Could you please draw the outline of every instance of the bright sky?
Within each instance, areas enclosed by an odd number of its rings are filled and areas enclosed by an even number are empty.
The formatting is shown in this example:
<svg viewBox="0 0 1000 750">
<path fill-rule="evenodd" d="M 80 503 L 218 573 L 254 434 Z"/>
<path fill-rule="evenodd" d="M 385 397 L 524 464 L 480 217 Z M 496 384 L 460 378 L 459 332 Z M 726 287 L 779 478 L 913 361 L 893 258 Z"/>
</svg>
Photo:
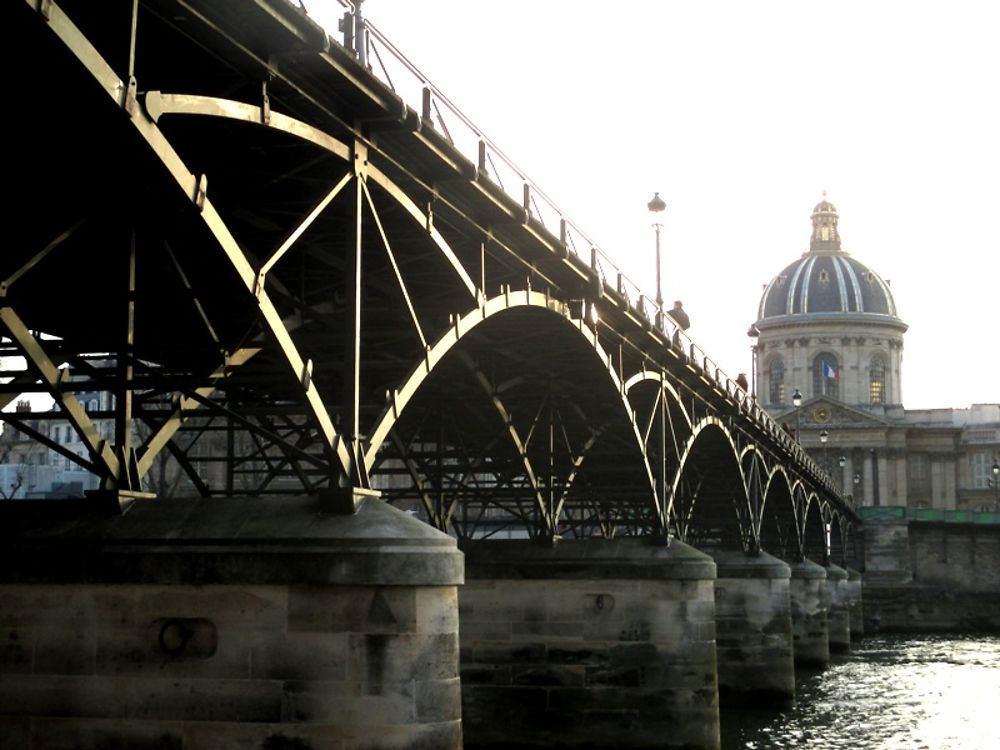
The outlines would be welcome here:
<svg viewBox="0 0 1000 750">
<path fill-rule="evenodd" d="M 1000 5 L 980 0 L 905 1 L 717 0 L 611 3 L 592 0 L 420 0 L 365 0 L 364 14 L 652 296 L 655 291 L 654 235 L 646 205 L 657 190 L 668 205 L 663 220 L 664 298 L 681 298 L 692 319 L 691 335 L 731 375 L 751 369 L 747 328 L 755 319 L 762 286 L 808 248 L 811 210 L 825 189 L 838 210 L 844 249 L 890 281 L 900 316 L 910 327 L 904 342 L 903 401 L 908 408 L 948 407 L 1000 401 L 1000 316 L 994 311 L 1000 286 Z M 336 0 L 305 0 L 312 15 L 341 12 Z"/>
</svg>

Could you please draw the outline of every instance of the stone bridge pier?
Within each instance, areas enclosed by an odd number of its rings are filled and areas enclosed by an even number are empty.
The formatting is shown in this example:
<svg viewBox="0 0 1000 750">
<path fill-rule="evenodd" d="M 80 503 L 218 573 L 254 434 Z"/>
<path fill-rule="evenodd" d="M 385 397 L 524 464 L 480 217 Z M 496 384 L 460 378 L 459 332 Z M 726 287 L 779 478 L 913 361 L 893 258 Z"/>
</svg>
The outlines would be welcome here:
<svg viewBox="0 0 1000 750">
<path fill-rule="evenodd" d="M 466 582 L 460 592 L 463 718 L 468 747 L 547 747 L 718 748 L 720 739 L 716 669 L 715 564 L 708 556 L 675 539 L 668 545 L 638 538 L 602 539 L 563 540 L 549 547 L 535 543 L 475 541 L 462 545 L 466 556 Z"/>
<path fill-rule="evenodd" d="M 791 572 L 788 564 L 766 553 L 751 556 L 738 552 L 715 552 L 714 556 L 718 574 L 715 590 L 720 703 L 723 707 L 764 708 L 791 706 L 795 695 L 790 587 Z"/>
<path fill-rule="evenodd" d="M 22 750 L 54 750 L 62 748 L 165 747 L 192 750 L 228 748 L 434 748 L 458 750 L 462 747 L 457 591 L 463 579 L 463 562 L 454 540 L 380 501 L 368 499 L 354 516 L 327 512 L 319 498 L 235 498 L 136 503 L 125 515 L 56 517 L 48 502 L 43 519 L 3 517 L 0 559 L 0 612 L 4 641 L 0 657 L 0 747 Z"/>
</svg>

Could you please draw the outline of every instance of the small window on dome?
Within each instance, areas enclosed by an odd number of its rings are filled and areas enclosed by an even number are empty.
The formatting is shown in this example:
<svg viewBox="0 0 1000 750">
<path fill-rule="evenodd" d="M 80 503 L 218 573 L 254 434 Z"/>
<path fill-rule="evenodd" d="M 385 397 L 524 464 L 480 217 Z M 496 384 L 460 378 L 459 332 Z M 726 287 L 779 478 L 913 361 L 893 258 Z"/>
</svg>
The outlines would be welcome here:
<svg viewBox="0 0 1000 750">
<path fill-rule="evenodd" d="M 869 381 L 870 403 L 874 405 L 882 405 L 885 401 L 885 365 L 884 361 L 880 356 L 876 355 L 871 359 L 869 369 Z"/>
<path fill-rule="evenodd" d="M 778 286 L 782 286 L 785 284 L 786 278 L 784 275 L 778 276 L 776 282 Z"/>
<path fill-rule="evenodd" d="M 825 284 L 829 283 L 829 273 L 824 269 L 819 272 L 818 279 L 820 283 Z"/>
<path fill-rule="evenodd" d="M 768 386 L 769 402 L 775 405 L 779 405 L 785 402 L 784 364 L 783 359 L 779 355 L 770 360 L 768 367 Z"/>
<path fill-rule="evenodd" d="M 869 271 L 864 276 L 867 282 L 872 283 L 874 283 L 874 277 L 873 273 Z"/>
</svg>

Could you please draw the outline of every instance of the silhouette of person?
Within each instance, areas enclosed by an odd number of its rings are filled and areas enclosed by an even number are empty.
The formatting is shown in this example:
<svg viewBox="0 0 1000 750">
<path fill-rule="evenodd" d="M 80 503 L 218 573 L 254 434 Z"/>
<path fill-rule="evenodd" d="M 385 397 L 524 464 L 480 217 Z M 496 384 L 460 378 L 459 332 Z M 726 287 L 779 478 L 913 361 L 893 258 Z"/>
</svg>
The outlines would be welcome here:
<svg viewBox="0 0 1000 750">
<path fill-rule="evenodd" d="M 666 313 L 677 323 L 675 324 L 682 330 L 687 330 L 690 326 L 690 320 L 687 314 L 683 309 L 683 303 L 679 300 L 674 301 L 674 307 Z"/>
<path fill-rule="evenodd" d="M 749 385 L 745 373 L 739 373 L 736 379 L 736 383 L 740 388 L 746 392 L 750 391 L 749 390 Z"/>
</svg>

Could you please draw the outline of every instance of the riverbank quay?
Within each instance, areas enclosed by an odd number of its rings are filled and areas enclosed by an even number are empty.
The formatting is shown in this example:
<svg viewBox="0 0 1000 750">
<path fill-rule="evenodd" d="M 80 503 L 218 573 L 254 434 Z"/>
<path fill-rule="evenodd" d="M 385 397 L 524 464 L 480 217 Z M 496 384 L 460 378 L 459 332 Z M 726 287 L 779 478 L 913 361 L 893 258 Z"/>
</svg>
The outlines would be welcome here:
<svg viewBox="0 0 1000 750">
<path fill-rule="evenodd" d="M 863 603 L 867 628 L 887 632 L 927 633 L 932 632 L 1000 632 L 1000 513 L 990 513 L 884 506 L 863 508 L 864 544 Z"/>
</svg>

